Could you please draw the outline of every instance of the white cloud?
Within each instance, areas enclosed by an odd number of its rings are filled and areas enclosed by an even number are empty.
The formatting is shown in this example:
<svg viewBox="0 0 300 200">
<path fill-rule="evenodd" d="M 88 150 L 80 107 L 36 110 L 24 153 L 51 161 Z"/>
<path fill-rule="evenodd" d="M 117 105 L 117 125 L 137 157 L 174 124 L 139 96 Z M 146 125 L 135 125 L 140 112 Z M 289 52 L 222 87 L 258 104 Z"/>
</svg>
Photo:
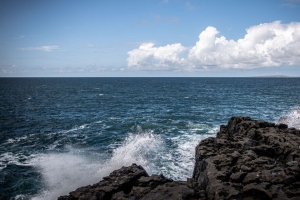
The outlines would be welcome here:
<svg viewBox="0 0 300 200">
<path fill-rule="evenodd" d="M 21 48 L 21 50 L 37 51 L 45 51 L 50 52 L 48 51 L 58 50 L 59 48 L 59 46 L 51 45 L 53 46 L 47 46 L 33 47 L 29 47 Z"/>
<path fill-rule="evenodd" d="M 159 47 L 154 47 L 154 43 L 148 43 L 142 44 L 139 48 L 128 52 L 129 56 L 127 60 L 129 68 L 154 70 L 158 69 L 171 70 L 176 70 L 180 69 L 185 70 L 199 69 L 222 68 L 230 68 L 249 69 L 265 67 L 270 67 L 286 65 L 299 65 L 300 61 L 300 22 L 294 22 L 287 24 L 283 24 L 276 20 L 275 22 L 262 24 L 248 28 L 244 37 L 236 41 L 227 39 L 223 36 L 218 37 L 219 31 L 213 27 L 208 27 L 199 34 L 199 39 L 193 47 L 188 49 L 178 43 Z M 187 57 L 178 57 L 186 51 Z"/>
<path fill-rule="evenodd" d="M 128 52 L 129 56 L 127 60 L 129 69 L 130 68 L 135 69 L 158 70 L 163 69 L 161 70 L 172 69 L 177 66 L 181 66 L 185 63 L 185 59 L 179 57 L 181 53 L 185 51 L 185 47 L 184 47 L 179 43 L 168 45 L 161 47 L 154 47 L 154 43 L 144 43 L 137 49 Z"/>
</svg>

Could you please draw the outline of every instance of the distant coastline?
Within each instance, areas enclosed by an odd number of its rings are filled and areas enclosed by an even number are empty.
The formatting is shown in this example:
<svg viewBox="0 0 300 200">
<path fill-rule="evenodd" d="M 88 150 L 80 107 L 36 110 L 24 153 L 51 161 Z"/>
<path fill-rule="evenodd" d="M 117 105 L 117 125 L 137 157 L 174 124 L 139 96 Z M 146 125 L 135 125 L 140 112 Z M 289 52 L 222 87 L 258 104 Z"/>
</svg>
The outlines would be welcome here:
<svg viewBox="0 0 300 200">
<path fill-rule="evenodd" d="M 267 75 L 265 76 L 253 76 L 253 78 L 299 78 L 299 76 L 294 76 L 280 75 Z"/>
</svg>

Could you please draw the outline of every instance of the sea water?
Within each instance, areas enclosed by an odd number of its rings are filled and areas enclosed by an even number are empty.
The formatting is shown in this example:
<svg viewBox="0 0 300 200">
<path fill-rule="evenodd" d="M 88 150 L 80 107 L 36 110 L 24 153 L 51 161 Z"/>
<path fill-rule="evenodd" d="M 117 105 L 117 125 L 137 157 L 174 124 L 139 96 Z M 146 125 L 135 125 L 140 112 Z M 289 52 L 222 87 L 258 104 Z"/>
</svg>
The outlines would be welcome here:
<svg viewBox="0 0 300 200">
<path fill-rule="evenodd" d="M 56 199 L 61 195 L 65 195 L 79 187 L 96 183 L 115 169 L 135 163 L 143 166 L 149 174 L 163 174 L 167 177 L 176 180 L 184 180 L 192 176 L 195 146 L 203 139 L 215 136 L 221 124 L 226 124 L 229 118 L 233 116 L 247 116 L 272 122 L 285 122 L 291 127 L 300 128 L 300 78 L 0 78 L 0 199 Z"/>
</svg>

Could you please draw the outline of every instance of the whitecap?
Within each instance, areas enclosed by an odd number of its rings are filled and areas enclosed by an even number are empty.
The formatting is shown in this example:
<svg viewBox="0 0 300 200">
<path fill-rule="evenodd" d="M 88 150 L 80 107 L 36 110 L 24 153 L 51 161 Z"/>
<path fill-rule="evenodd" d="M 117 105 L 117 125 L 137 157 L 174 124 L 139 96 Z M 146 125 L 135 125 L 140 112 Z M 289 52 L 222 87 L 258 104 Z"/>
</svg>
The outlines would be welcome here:
<svg viewBox="0 0 300 200">
<path fill-rule="evenodd" d="M 85 125 L 76 126 L 68 130 L 64 130 L 59 132 L 60 133 L 67 133 L 76 131 L 84 129 L 88 127 L 90 125 L 88 124 L 83 124 Z"/>
<path fill-rule="evenodd" d="M 10 138 L 6 140 L 8 141 L 6 142 L 7 144 L 19 142 L 22 140 L 27 140 L 28 138 L 28 136 L 23 136 L 21 137 Z"/>
<path fill-rule="evenodd" d="M 27 199 L 25 195 L 21 194 L 17 195 L 12 199 L 15 200 L 26 200 Z"/>
<path fill-rule="evenodd" d="M 20 160 L 26 160 L 30 157 L 28 157 L 22 154 L 14 154 L 11 152 L 6 152 L 0 155 L 0 171 L 5 168 L 8 164 L 23 165 L 25 166 L 29 164 L 26 162 L 20 162 Z"/>
<path fill-rule="evenodd" d="M 7 140 L 8 145 L 9 143 L 13 143 L 17 140 L 11 138 Z"/>
</svg>

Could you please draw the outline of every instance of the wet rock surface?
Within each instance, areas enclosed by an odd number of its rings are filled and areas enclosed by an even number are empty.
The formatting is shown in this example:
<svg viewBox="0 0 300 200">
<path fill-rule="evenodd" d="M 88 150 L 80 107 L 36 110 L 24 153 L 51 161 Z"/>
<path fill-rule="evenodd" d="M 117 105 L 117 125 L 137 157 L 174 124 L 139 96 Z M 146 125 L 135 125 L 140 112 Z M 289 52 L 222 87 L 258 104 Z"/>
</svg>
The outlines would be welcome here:
<svg viewBox="0 0 300 200">
<path fill-rule="evenodd" d="M 200 142 L 196 149 L 196 160 L 193 177 L 205 189 L 207 199 L 300 199 L 300 131 L 292 128 L 290 129 L 284 124 L 275 125 L 274 123 L 268 123 L 264 121 L 254 120 L 247 117 L 232 117 L 229 121 L 227 126 L 222 125 L 219 132 L 217 134 L 216 138 L 208 138 Z"/>
<path fill-rule="evenodd" d="M 284 124 L 277 125 L 263 121 L 257 120 L 253 120 L 248 117 L 232 117 L 226 126 L 222 125 L 215 138 L 210 137 L 200 142 L 196 147 L 195 164 L 193 176 L 185 181 L 174 181 L 161 175 L 155 175 L 149 176 L 143 168 L 135 164 L 112 172 L 109 176 L 103 178 L 103 180 L 93 185 L 79 188 L 68 195 L 59 197 L 58 200 L 111 199 L 128 199 L 132 200 L 143 199 L 151 199 L 155 200 L 170 199 L 178 200 L 185 199 L 245 199 L 249 200 L 260 199 L 300 199 L 300 131 L 293 128 L 289 128 Z"/>
</svg>

